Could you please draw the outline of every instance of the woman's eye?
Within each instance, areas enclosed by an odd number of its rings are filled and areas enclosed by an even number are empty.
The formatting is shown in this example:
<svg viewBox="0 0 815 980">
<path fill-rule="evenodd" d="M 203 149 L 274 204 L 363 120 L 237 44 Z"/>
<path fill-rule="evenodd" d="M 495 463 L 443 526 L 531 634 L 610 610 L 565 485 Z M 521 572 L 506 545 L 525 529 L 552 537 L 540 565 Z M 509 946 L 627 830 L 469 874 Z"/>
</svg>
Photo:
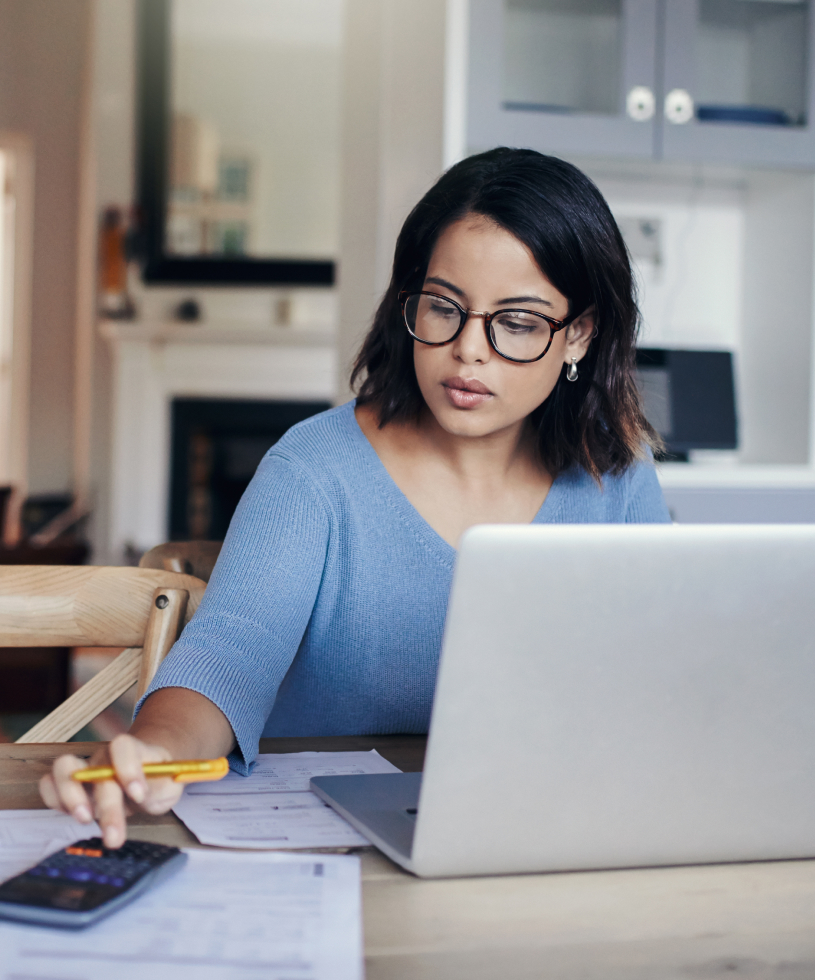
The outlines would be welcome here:
<svg viewBox="0 0 815 980">
<path fill-rule="evenodd" d="M 497 325 L 503 330 L 514 333 L 527 333 L 542 329 L 546 322 L 540 318 L 522 314 L 503 314 L 497 318 Z"/>
<path fill-rule="evenodd" d="M 458 312 L 455 308 L 445 304 L 440 304 L 430 303 L 430 311 L 435 315 L 440 316 L 453 317 L 458 315 Z"/>
</svg>

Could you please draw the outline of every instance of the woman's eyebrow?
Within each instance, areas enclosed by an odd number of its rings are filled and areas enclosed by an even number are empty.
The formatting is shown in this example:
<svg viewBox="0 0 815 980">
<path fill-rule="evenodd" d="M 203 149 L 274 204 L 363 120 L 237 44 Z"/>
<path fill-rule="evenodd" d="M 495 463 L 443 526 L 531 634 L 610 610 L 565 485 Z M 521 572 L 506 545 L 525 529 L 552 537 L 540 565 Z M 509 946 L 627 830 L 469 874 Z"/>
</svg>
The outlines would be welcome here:
<svg viewBox="0 0 815 980">
<path fill-rule="evenodd" d="M 551 302 L 540 297 L 531 295 L 527 296 L 518 296 L 505 298 L 498 301 L 499 305 L 519 303 L 526 303 L 531 302 L 550 307 L 554 306 Z"/>
<path fill-rule="evenodd" d="M 498 305 L 532 302 L 552 308 L 553 304 L 549 301 L 538 296 L 531 295 L 523 296 L 508 297 L 497 301 Z M 425 283 L 439 285 L 448 289 L 458 296 L 463 298 L 466 295 L 464 291 L 447 280 L 441 277 L 434 276 L 425 278 Z"/>
<path fill-rule="evenodd" d="M 427 277 L 424 282 L 439 285 L 448 289 L 460 297 L 464 297 L 465 295 L 464 291 L 441 277 Z"/>
</svg>

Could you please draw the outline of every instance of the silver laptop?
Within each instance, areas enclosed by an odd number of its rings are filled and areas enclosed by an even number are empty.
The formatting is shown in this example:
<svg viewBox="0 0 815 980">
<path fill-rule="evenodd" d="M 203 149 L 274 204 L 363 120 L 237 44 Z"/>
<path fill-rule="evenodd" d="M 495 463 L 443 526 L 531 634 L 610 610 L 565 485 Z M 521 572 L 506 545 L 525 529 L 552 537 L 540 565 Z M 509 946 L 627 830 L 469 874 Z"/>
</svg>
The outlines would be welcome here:
<svg viewBox="0 0 815 980">
<path fill-rule="evenodd" d="M 397 863 L 420 876 L 450 876 L 811 857 L 815 856 L 815 525 L 585 526 L 482 526 L 465 534 L 455 572 L 423 773 L 313 778 L 312 789 Z"/>
</svg>

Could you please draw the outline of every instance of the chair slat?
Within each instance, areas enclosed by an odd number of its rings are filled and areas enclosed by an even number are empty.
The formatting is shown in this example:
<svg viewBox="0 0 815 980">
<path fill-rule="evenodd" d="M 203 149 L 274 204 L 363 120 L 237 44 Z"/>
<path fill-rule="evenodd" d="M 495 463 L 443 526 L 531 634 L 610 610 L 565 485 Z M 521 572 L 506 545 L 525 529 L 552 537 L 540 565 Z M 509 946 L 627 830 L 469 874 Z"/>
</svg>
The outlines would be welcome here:
<svg viewBox="0 0 815 980">
<path fill-rule="evenodd" d="M 116 659 L 88 681 L 56 709 L 17 740 L 18 743 L 65 742 L 132 686 L 138 679 L 141 663 L 142 648 L 138 647 L 124 650 Z"/>
</svg>

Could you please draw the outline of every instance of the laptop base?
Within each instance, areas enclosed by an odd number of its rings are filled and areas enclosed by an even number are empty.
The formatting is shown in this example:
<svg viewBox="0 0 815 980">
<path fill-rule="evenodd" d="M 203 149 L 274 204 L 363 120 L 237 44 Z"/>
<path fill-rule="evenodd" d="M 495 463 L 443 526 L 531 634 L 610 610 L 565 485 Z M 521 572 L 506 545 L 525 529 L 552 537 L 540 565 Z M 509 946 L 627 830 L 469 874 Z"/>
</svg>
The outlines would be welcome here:
<svg viewBox="0 0 815 980">
<path fill-rule="evenodd" d="M 423 773 L 388 773 L 376 774 L 314 777 L 310 782 L 310 789 L 336 811 L 392 860 L 407 870 L 412 872 L 411 855 L 421 783 Z"/>
</svg>

